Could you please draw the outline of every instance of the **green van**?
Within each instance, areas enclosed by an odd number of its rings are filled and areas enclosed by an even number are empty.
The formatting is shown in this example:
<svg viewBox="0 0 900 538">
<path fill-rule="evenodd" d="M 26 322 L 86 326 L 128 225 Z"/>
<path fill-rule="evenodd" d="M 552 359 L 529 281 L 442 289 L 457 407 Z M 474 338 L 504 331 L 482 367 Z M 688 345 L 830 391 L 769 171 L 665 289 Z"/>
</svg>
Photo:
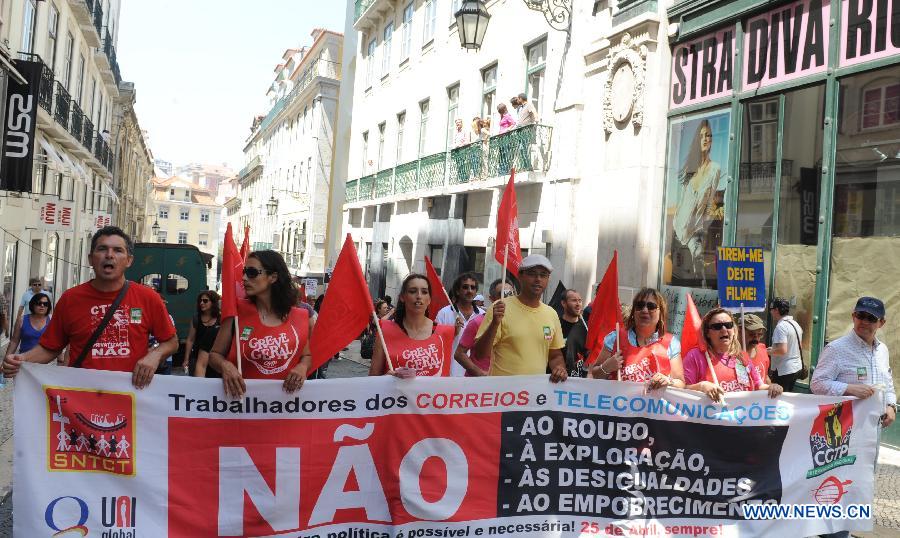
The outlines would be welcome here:
<svg viewBox="0 0 900 538">
<path fill-rule="evenodd" d="M 196 298 L 199 293 L 207 289 L 207 272 L 211 267 L 212 255 L 201 252 L 196 246 L 183 244 L 153 243 L 135 243 L 134 263 L 126 272 L 126 278 L 131 281 L 140 283 L 155 289 L 162 297 L 170 314 L 174 320 L 179 340 L 182 344 L 188 335 L 192 318 L 196 312 Z M 176 364 L 180 357 L 176 356 Z"/>
</svg>

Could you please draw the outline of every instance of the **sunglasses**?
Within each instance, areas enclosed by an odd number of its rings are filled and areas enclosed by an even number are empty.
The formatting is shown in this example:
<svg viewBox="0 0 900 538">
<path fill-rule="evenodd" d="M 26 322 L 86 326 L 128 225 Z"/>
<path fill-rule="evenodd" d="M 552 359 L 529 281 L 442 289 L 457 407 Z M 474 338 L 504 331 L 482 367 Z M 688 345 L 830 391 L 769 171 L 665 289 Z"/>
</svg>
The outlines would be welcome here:
<svg viewBox="0 0 900 538">
<path fill-rule="evenodd" d="M 854 312 L 853 316 L 861 321 L 865 321 L 871 323 L 879 322 L 879 318 L 867 312 Z"/>
<path fill-rule="evenodd" d="M 49 307 L 51 303 L 47 302 L 39 302 L 35 304 L 37 305 L 35 306 L 45 307 Z"/>
<path fill-rule="evenodd" d="M 254 267 L 245 267 L 243 270 L 243 274 L 249 278 L 253 279 L 264 273 L 270 272 L 264 269 L 261 270 Z"/>
<path fill-rule="evenodd" d="M 203 298 L 198 301 L 202 304 L 203 303 L 208 303 L 211 301 L 207 298 Z"/>
<path fill-rule="evenodd" d="M 656 310 L 660 307 L 655 303 L 647 301 L 648 302 L 642 301 L 638 301 L 634 303 L 634 310 L 637 311 L 643 310 L 645 307 L 650 313 Z"/>
<path fill-rule="evenodd" d="M 733 329 L 735 324 L 732 322 L 719 322 L 715 323 L 711 323 L 708 327 L 712 330 L 718 331 L 724 328 L 729 329 Z"/>
</svg>

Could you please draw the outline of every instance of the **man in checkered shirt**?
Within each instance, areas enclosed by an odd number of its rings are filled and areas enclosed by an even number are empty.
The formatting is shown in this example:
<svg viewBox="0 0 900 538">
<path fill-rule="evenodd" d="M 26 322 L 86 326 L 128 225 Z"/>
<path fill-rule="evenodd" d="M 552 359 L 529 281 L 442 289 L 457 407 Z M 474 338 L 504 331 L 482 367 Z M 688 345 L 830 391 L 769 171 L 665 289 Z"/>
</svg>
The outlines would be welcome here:
<svg viewBox="0 0 900 538">
<path fill-rule="evenodd" d="M 885 404 L 885 411 L 882 421 L 882 427 L 888 427 L 896 418 L 896 395 L 890 368 L 888 347 L 876 338 L 876 333 L 885 323 L 885 307 L 881 300 L 871 297 L 860 297 L 852 315 L 853 329 L 847 334 L 833 341 L 823 349 L 811 380 L 811 389 L 814 394 L 838 396 L 843 395 L 864 399 L 874 395 L 878 389 L 883 390 L 883 400 Z"/>
</svg>

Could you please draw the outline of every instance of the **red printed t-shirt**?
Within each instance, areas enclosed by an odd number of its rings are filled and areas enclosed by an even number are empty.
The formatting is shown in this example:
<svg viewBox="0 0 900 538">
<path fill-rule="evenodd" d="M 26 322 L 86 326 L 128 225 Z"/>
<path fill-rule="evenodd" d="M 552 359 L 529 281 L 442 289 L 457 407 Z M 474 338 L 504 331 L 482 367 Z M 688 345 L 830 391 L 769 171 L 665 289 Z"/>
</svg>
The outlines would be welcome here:
<svg viewBox="0 0 900 538">
<path fill-rule="evenodd" d="M 285 379 L 291 370 L 298 365 L 309 337 L 309 313 L 304 309 L 293 307 L 286 321 L 275 327 L 265 326 L 260 319 L 255 305 L 249 299 L 238 299 L 237 306 L 239 325 L 239 339 L 241 347 L 241 364 L 243 377 L 247 379 Z M 232 344 L 227 360 L 237 365 L 235 348 Z M 231 317 L 223 321 L 223 325 L 232 325 Z"/>
<path fill-rule="evenodd" d="M 148 352 L 149 338 L 151 334 L 160 342 L 165 342 L 175 336 L 176 332 L 165 306 L 159 295 L 151 288 L 132 282 L 118 309 L 82 364 L 83 368 L 114 371 L 132 371 L 137 361 L 143 358 Z M 60 351 L 68 345 L 70 349 L 70 360 L 75 361 L 120 291 L 102 292 L 93 287 L 89 281 L 65 291 L 57 303 L 51 320 L 38 344 L 51 351 Z"/>
<path fill-rule="evenodd" d="M 417 376 L 448 376 L 450 372 L 450 361 L 452 361 L 452 349 L 455 332 L 455 326 L 449 325 L 436 325 L 432 334 L 424 340 L 415 340 L 409 337 L 396 322 L 388 320 L 381 320 L 380 322 L 392 363 L 394 368 L 405 367 L 415 370 Z M 388 367 L 386 360 L 385 367 L 386 372 Z"/>
</svg>

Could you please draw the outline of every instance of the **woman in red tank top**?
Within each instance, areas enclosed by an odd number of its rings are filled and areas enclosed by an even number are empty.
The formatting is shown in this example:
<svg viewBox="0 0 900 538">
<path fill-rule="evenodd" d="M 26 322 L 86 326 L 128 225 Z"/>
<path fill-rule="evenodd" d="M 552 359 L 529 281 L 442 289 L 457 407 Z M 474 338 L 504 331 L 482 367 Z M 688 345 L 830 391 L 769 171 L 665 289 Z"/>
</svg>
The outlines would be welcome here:
<svg viewBox="0 0 900 538">
<path fill-rule="evenodd" d="M 389 373 L 398 377 L 437 376 L 449 376 L 453 340 L 455 335 L 456 327 L 449 325 L 438 325 L 429 318 L 428 313 L 432 291 L 428 280 L 424 275 L 412 273 L 403 281 L 393 321 L 385 319 L 380 321 L 385 342 L 390 358 L 390 363 L 386 360 L 383 346 L 376 342 L 370 369 L 369 375 L 381 375 Z"/>
<path fill-rule="evenodd" d="M 784 391 L 780 385 L 767 383 L 757 367 L 741 349 L 737 336 L 739 329 L 730 313 L 722 308 L 716 308 L 709 311 L 703 318 L 701 330 L 707 349 L 694 348 L 686 354 L 684 361 L 684 374 L 687 389 L 703 392 L 713 401 L 720 401 L 725 392 L 766 390 L 771 398 L 775 398 Z"/>
<path fill-rule="evenodd" d="M 235 347 L 233 318 L 224 318 L 210 353 L 210 365 L 222 374 L 225 394 L 238 398 L 246 392 L 245 379 L 284 379 L 283 387 L 288 393 L 300 389 L 306 379 L 311 360 L 309 341 L 312 323 L 306 310 L 296 307 L 298 293 L 292 282 L 288 269 L 281 255 L 271 250 L 250 252 L 245 265 L 242 279 L 247 298 L 237 300 L 242 373 L 238 372 Z"/>
<path fill-rule="evenodd" d="M 666 332 L 667 318 L 667 304 L 664 296 L 657 290 L 650 288 L 643 288 L 634 296 L 630 312 L 619 332 L 617 350 L 615 330 L 604 337 L 603 348 L 591 371 L 593 378 L 607 379 L 647 383 L 650 390 L 669 386 L 684 388 L 684 383 L 679 341 L 671 334 Z"/>
</svg>

